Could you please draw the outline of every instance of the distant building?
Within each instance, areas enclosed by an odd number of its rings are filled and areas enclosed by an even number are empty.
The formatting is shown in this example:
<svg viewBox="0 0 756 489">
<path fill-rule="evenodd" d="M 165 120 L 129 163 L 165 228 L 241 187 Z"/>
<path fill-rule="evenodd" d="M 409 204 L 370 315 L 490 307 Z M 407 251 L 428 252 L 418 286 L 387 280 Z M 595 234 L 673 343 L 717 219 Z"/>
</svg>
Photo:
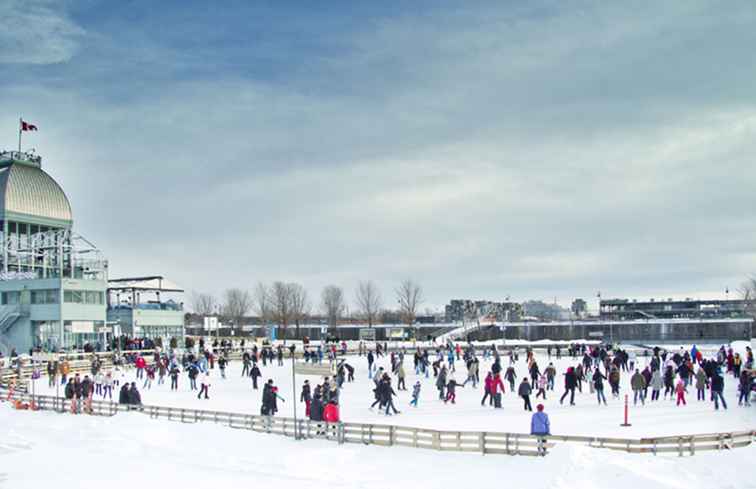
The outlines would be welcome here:
<svg viewBox="0 0 756 489">
<path fill-rule="evenodd" d="M 41 168 L 41 157 L 29 153 L 10 151 L 0 153 L 0 293 L 0 351 L 7 355 L 13 348 L 19 353 L 27 353 L 33 347 L 49 349 L 80 347 L 87 343 L 106 345 L 111 332 L 106 325 L 105 296 L 108 264 L 98 249 L 73 231 L 73 216 L 68 198 L 56 181 Z"/>
<path fill-rule="evenodd" d="M 600 319 L 612 320 L 657 319 L 705 319 L 728 318 L 741 318 L 746 316 L 747 302 L 740 300 L 721 300 L 717 299 L 705 300 L 688 299 L 682 300 L 658 300 L 640 301 L 625 299 L 608 299 L 600 301 Z"/>
<path fill-rule="evenodd" d="M 113 325 L 116 336 L 125 335 L 129 337 L 175 339 L 179 341 L 183 338 L 185 321 L 182 298 L 184 290 L 161 276 L 116 279 L 108 281 L 108 308 L 107 312 L 108 322 Z"/>
</svg>

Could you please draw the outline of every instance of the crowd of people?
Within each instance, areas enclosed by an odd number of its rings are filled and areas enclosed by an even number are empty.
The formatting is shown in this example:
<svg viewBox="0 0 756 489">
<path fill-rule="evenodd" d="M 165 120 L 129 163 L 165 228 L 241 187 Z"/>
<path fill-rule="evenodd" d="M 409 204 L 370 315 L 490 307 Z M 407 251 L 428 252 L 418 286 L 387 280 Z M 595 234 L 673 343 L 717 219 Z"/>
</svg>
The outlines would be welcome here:
<svg viewBox="0 0 756 489">
<path fill-rule="evenodd" d="M 723 389 L 728 376 L 738 384 L 738 405 L 749 406 L 755 378 L 753 351 L 748 347 L 743 356 L 723 346 L 713 355 L 706 355 L 696 347 L 668 351 L 657 347 L 637 353 L 608 345 L 573 345 L 567 348 L 549 347 L 538 359 L 531 348 L 512 348 L 502 351 L 495 347 L 453 343 L 411 350 L 401 347 L 390 351 L 386 344 L 359 342 L 358 354 L 367 363 L 367 377 L 371 379 L 372 401 L 370 407 L 385 415 L 396 415 L 402 413 L 397 394 L 410 390 L 409 408 L 421 406 L 424 386 L 435 388 L 435 397 L 444 405 L 455 405 L 460 394 L 478 393 L 481 406 L 496 409 L 503 408 L 502 397 L 506 392 L 521 398 L 523 411 L 532 412 L 532 432 L 549 433 L 550 423 L 539 400 L 558 397 L 560 404 L 577 405 L 577 394 L 588 392 L 599 406 L 606 406 L 608 399 L 620 399 L 623 380 L 634 404 L 642 406 L 666 400 L 682 408 L 690 402 L 712 402 L 715 410 L 729 408 Z M 186 350 L 154 348 L 149 354 L 126 352 L 114 354 L 112 367 L 104 370 L 98 356 L 92 355 L 90 372 L 83 375 L 71 373 L 70 362 L 65 357 L 47 362 L 48 386 L 61 385 L 74 413 L 91 412 L 92 399 L 113 400 L 113 391 L 120 389 L 117 401 L 122 404 L 141 405 L 140 390 L 148 391 L 170 379 L 170 391 L 178 391 L 181 377 L 185 374 L 189 391 L 196 392 L 197 400 L 211 399 L 211 378 L 218 382 L 226 378 L 232 346 L 230 342 L 200 343 L 199 347 Z M 332 373 L 317 383 L 304 382 L 297 402 L 304 404 L 306 417 L 317 422 L 339 421 L 341 390 L 354 379 L 355 369 L 344 358 L 347 346 L 343 344 L 305 346 L 302 351 L 305 364 L 321 365 L 327 361 Z M 251 344 L 243 349 L 237 374 L 249 379 L 251 390 L 262 389 L 260 415 L 273 416 L 279 412 L 279 402 L 285 402 L 272 377 L 262 384 L 265 368 L 284 366 L 284 359 L 294 355 L 294 347 Z M 416 373 L 408 390 L 408 370 Z M 134 380 L 126 381 L 126 372 L 133 369 Z M 689 394 L 694 389 L 695 401 Z"/>
</svg>

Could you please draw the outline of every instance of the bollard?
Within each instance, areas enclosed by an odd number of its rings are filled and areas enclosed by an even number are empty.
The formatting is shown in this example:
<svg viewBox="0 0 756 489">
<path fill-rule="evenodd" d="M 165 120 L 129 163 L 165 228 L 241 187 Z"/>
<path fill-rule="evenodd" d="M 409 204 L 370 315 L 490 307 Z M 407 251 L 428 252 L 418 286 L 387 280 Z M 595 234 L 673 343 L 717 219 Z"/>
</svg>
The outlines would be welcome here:
<svg viewBox="0 0 756 489">
<path fill-rule="evenodd" d="M 632 425 L 628 422 L 629 398 L 629 397 L 626 393 L 625 397 L 624 410 L 624 422 L 620 426 L 624 427 L 628 427 Z"/>
</svg>

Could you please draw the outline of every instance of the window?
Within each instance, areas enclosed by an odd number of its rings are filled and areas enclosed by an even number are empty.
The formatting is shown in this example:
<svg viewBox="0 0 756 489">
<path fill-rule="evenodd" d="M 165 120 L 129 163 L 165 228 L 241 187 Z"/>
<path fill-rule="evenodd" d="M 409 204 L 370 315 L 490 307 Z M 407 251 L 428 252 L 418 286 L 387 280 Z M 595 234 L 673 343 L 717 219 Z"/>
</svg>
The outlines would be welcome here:
<svg viewBox="0 0 756 489">
<path fill-rule="evenodd" d="M 17 231 L 17 226 L 15 222 L 9 222 L 8 226 L 9 228 L 9 234 L 15 234 Z"/>
<path fill-rule="evenodd" d="M 64 302 L 69 303 L 83 303 L 83 298 L 82 291 L 74 290 L 68 290 L 64 292 Z"/>
<path fill-rule="evenodd" d="M 31 291 L 31 304 L 58 304 L 58 290 L 54 289 L 46 289 L 44 290 L 35 290 Z"/>
<path fill-rule="evenodd" d="M 67 303 L 85 304 L 92 305 L 100 305 L 104 304 L 104 293 L 100 291 L 64 290 L 64 302 Z"/>
<path fill-rule="evenodd" d="M 2 305 L 13 305 L 18 304 L 19 300 L 19 291 L 11 291 L 9 292 L 4 292 L 2 293 L 0 302 L 2 302 Z"/>
<path fill-rule="evenodd" d="M 59 290 L 55 289 L 50 289 L 46 291 L 46 303 L 49 304 L 57 304 L 59 301 Z"/>
</svg>

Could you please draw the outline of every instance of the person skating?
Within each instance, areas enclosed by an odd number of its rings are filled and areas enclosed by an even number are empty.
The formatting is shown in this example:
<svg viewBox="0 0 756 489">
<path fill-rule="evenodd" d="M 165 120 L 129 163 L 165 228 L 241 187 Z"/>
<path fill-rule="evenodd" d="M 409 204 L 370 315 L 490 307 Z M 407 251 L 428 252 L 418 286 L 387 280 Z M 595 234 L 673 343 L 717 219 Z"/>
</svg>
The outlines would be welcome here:
<svg viewBox="0 0 756 489">
<path fill-rule="evenodd" d="M 179 368 L 175 363 L 171 368 L 169 373 L 171 380 L 171 390 L 178 390 L 178 380 L 180 372 Z"/>
<path fill-rule="evenodd" d="M 548 383 L 547 373 L 543 372 L 538 379 L 538 385 L 537 383 L 538 390 L 535 397 L 537 400 L 541 395 L 543 398 L 543 400 L 546 400 L 546 390 Z"/>
<path fill-rule="evenodd" d="M 697 401 L 705 401 L 705 390 L 708 382 L 708 378 L 703 368 L 700 365 L 695 375 L 695 385 L 697 392 Z"/>
<path fill-rule="evenodd" d="M 397 414 L 401 413 L 396 408 L 393 403 L 393 397 L 397 395 L 391 386 L 391 380 L 387 374 L 385 383 L 383 387 L 382 393 L 383 397 L 382 401 L 386 408 L 385 415 L 393 415 L 389 410 L 393 410 L 393 414 Z"/>
<path fill-rule="evenodd" d="M 718 369 L 716 369 L 712 377 L 711 381 L 711 385 L 712 397 L 715 404 L 715 410 L 719 410 L 719 401 L 721 400 L 722 405 L 725 410 L 727 409 L 726 401 L 723 396 L 724 384 L 724 378 Z"/>
<path fill-rule="evenodd" d="M 201 383 L 201 387 L 197 397 L 199 400 L 203 394 L 204 392 L 205 399 L 209 399 L 209 393 L 210 381 L 209 372 L 207 372 L 202 378 Z"/>
<path fill-rule="evenodd" d="M 399 362 L 396 372 L 398 380 L 397 389 L 401 391 L 403 390 L 406 391 L 406 387 L 405 380 L 406 375 L 403 363 Z"/>
<path fill-rule="evenodd" d="M 744 404 L 746 406 L 750 406 L 750 399 L 752 387 L 752 375 L 750 370 L 742 370 L 739 379 L 739 396 L 738 405 L 741 406 Z"/>
<path fill-rule="evenodd" d="M 574 401 L 575 391 L 577 384 L 577 380 L 576 375 L 573 368 L 570 366 L 565 374 L 565 391 L 560 400 L 560 404 L 562 404 L 566 396 L 570 393 L 570 405 L 575 405 Z"/>
<path fill-rule="evenodd" d="M 550 421 L 547 414 L 545 413 L 543 404 L 538 404 L 536 407 L 536 411 L 531 418 L 531 427 L 530 431 L 531 435 L 539 436 L 538 451 L 540 455 L 545 455 L 546 447 L 546 442 L 545 437 L 550 435 Z"/>
<path fill-rule="evenodd" d="M 447 392 L 446 396 L 444 400 L 445 403 L 451 401 L 452 404 L 455 404 L 456 398 L 456 387 L 464 387 L 464 385 L 457 383 L 452 375 L 446 386 Z"/>
<path fill-rule="evenodd" d="M 416 407 L 418 406 L 420 392 L 421 390 L 421 385 L 420 381 L 416 381 L 416 382 L 413 387 L 412 395 L 412 399 L 410 403 L 411 406 Z"/>
<path fill-rule="evenodd" d="M 444 365 L 440 370 L 436 382 L 436 386 L 439 392 L 439 399 L 444 401 L 445 397 L 445 391 L 447 380 L 447 370 Z"/>
<path fill-rule="evenodd" d="M 503 393 L 505 389 L 499 373 L 495 373 L 492 377 L 490 389 L 491 395 L 493 399 L 494 408 L 501 408 L 502 406 L 501 402 Z"/>
<path fill-rule="evenodd" d="M 668 366 L 665 371 L 663 378 L 665 390 L 664 391 L 664 399 L 667 400 L 667 394 L 671 395 L 670 396 L 670 400 L 673 400 L 674 386 L 674 379 L 675 375 L 672 366 Z"/>
<path fill-rule="evenodd" d="M 657 370 L 653 370 L 651 379 L 650 384 L 652 390 L 651 397 L 651 401 L 658 401 L 660 394 L 661 389 L 663 386 L 663 381 L 661 373 L 659 369 L 655 369 Z"/>
<path fill-rule="evenodd" d="M 219 359 L 218 360 L 218 364 L 221 375 L 221 376 L 224 380 L 226 377 L 225 371 L 227 366 L 228 361 L 227 360 L 225 356 L 226 355 L 221 355 Z"/>
<path fill-rule="evenodd" d="M 619 368 L 615 365 L 610 368 L 608 377 L 608 381 L 610 385 L 613 397 L 618 398 L 620 394 L 620 379 L 621 377 Z"/>
<path fill-rule="evenodd" d="M 504 376 L 507 381 L 508 381 L 510 388 L 510 392 L 515 392 L 515 383 L 517 376 L 517 375 L 514 368 L 515 367 L 509 366 L 505 372 Z"/>
<path fill-rule="evenodd" d="M 598 368 L 596 368 L 592 377 L 593 384 L 596 394 L 599 406 L 603 402 L 606 407 L 607 404 L 606 398 L 604 394 L 604 386 L 603 381 L 607 379 L 600 371 Z"/>
<path fill-rule="evenodd" d="M 638 398 L 640 398 L 642 405 L 645 405 L 645 397 L 644 395 L 646 387 L 646 382 L 645 378 L 637 368 L 635 372 L 631 378 L 631 388 L 634 394 L 634 405 L 637 405 Z"/>
<path fill-rule="evenodd" d="M 258 380 L 262 375 L 257 363 L 253 363 L 250 373 L 250 377 L 252 378 L 253 385 L 253 389 L 256 390 L 258 389 Z"/>
<path fill-rule="evenodd" d="M 524 410 L 528 411 L 532 411 L 531 403 L 529 397 L 532 392 L 532 389 L 528 381 L 528 377 L 524 377 L 521 382 L 518 389 L 518 395 L 523 399 L 524 403 Z"/>
<path fill-rule="evenodd" d="M 685 383 L 681 377 L 677 383 L 675 390 L 676 394 L 676 404 L 678 407 L 682 401 L 682 405 L 686 405 L 685 395 L 686 391 Z"/>
<path fill-rule="evenodd" d="M 491 386 L 493 379 L 493 374 L 489 371 L 486 376 L 484 380 L 484 395 L 481 401 L 481 406 L 483 406 L 488 399 L 490 405 L 493 403 L 493 396 L 491 392 Z"/>
<path fill-rule="evenodd" d="M 310 416 L 311 404 L 312 399 L 311 394 L 311 390 L 309 380 L 305 380 L 303 384 L 302 389 L 300 396 L 300 402 L 305 402 L 305 414 L 308 418 Z"/>
</svg>

